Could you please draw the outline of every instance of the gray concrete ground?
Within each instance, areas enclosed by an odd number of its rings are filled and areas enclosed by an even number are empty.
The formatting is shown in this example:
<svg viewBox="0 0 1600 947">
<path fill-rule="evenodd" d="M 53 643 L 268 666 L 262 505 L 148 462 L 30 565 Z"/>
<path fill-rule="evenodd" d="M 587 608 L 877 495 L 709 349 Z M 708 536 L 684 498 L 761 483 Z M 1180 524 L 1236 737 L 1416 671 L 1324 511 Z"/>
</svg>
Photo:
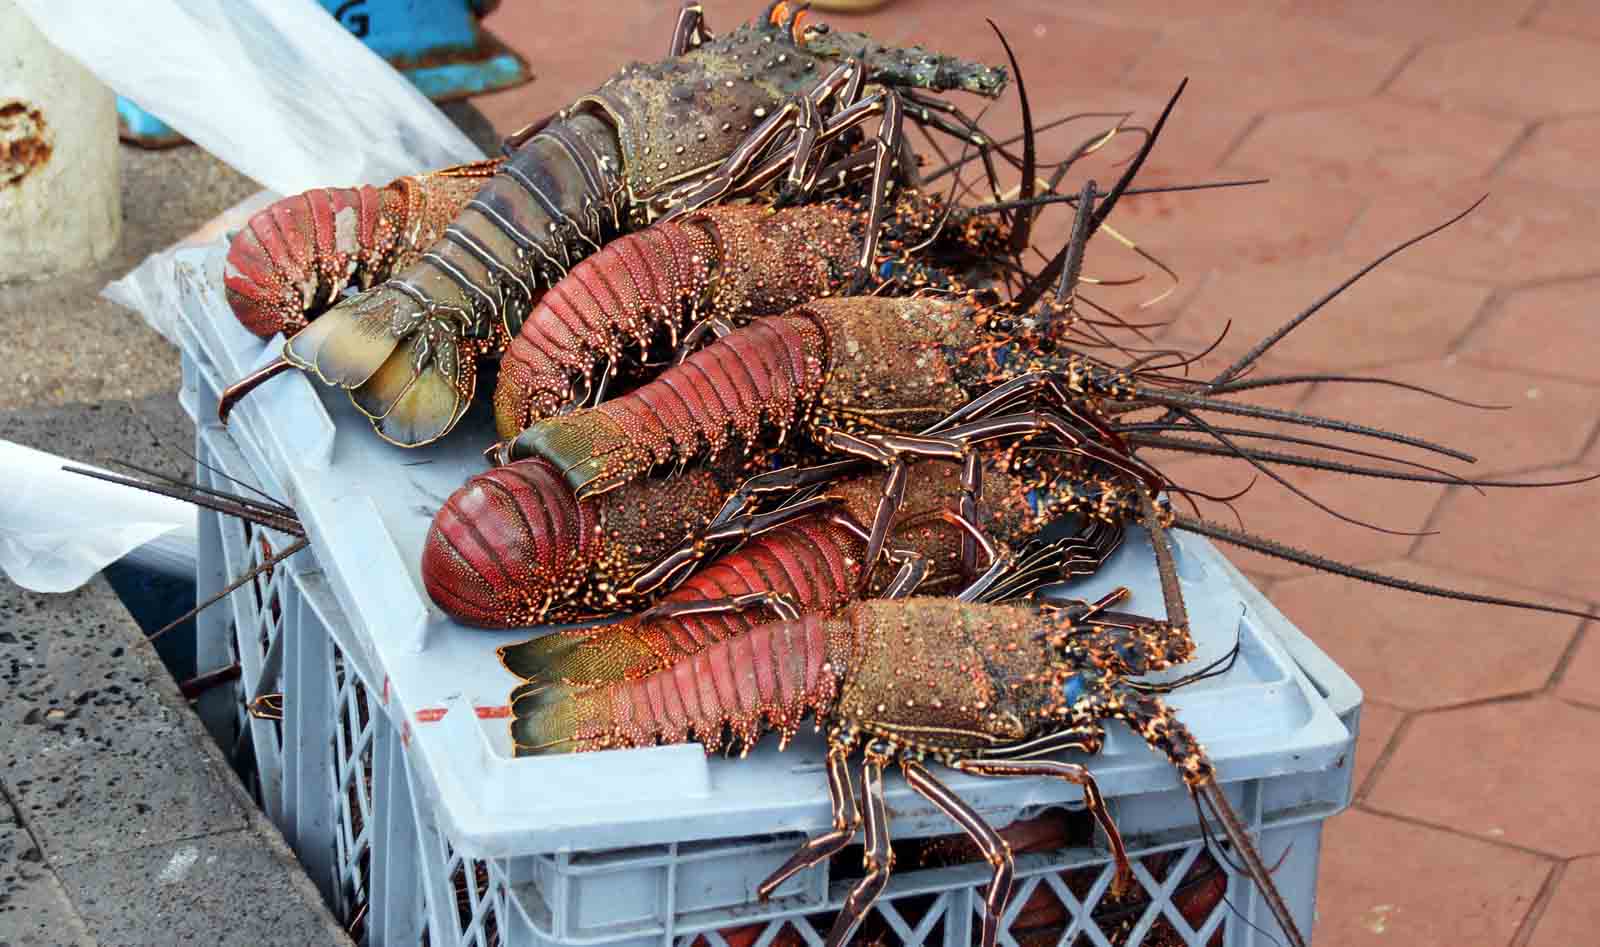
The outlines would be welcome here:
<svg viewBox="0 0 1600 947">
<path fill-rule="evenodd" d="M 71 943 L 138 944 L 328 944 L 349 942 L 277 831 L 258 810 L 103 577 L 67 595 L 37 595 L 0 581 L 0 947 Z M 177 474 L 188 473 L 193 430 L 177 403 L 179 355 L 135 314 L 97 297 L 102 286 L 258 188 L 195 147 L 152 153 L 122 148 L 124 238 L 111 259 L 92 270 L 53 281 L 0 285 L 0 408 L 0 437 L 91 463 L 121 458 Z"/>
</svg>

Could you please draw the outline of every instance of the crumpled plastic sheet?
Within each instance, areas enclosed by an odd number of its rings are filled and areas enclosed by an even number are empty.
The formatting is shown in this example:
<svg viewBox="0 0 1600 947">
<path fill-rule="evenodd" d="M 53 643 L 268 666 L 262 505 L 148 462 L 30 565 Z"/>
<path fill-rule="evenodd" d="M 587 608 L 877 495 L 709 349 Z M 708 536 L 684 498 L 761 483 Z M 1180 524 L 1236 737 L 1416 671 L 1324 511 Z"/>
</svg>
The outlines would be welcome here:
<svg viewBox="0 0 1600 947">
<path fill-rule="evenodd" d="M 12 582 L 36 592 L 55 593 L 75 590 L 107 565 L 143 547 L 147 564 L 167 573 L 193 575 L 197 532 L 197 510 L 189 503 L 63 471 L 63 465 L 91 466 L 0 439 L 0 471 L 4 471 L 6 489 L 0 492 L 0 568 Z"/>
<path fill-rule="evenodd" d="M 251 216 L 277 199 L 277 195 L 269 191 L 260 191 L 214 218 L 180 241 L 149 256 L 125 276 L 108 284 L 100 292 L 101 296 L 135 311 L 158 333 L 175 346 L 181 346 L 177 328 L 178 299 L 174 266 L 176 253 L 181 250 L 213 244 L 226 235 L 241 228 Z"/>
<path fill-rule="evenodd" d="M 266 189 L 219 216 L 175 246 L 151 255 L 129 274 L 105 287 L 101 294 L 138 312 L 155 330 L 177 345 L 175 251 L 214 242 L 279 196 L 322 186 L 381 185 L 399 176 L 483 158 L 482 152 L 404 77 L 352 36 L 314 0 L 143 0 L 131 5 L 106 4 L 101 0 L 16 0 L 48 39 L 110 86 Z M 11 487 L 0 499 L 0 567 L 17 584 L 39 592 L 69 592 L 124 555 L 173 573 L 194 572 L 195 510 L 187 504 L 60 471 L 65 460 L 0 440 L 0 473 Z"/>
<path fill-rule="evenodd" d="M 49 40 L 115 90 L 269 190 L 288 195 L 315 187 L 386 183 L 394 177 L 481 158 L 483 153 L 403 76 L 354 37 L 313 0 L 139 0 L 134 4 L 108 4 L 101 0 L 18 0 L 19 5 Z"/>
</svg>

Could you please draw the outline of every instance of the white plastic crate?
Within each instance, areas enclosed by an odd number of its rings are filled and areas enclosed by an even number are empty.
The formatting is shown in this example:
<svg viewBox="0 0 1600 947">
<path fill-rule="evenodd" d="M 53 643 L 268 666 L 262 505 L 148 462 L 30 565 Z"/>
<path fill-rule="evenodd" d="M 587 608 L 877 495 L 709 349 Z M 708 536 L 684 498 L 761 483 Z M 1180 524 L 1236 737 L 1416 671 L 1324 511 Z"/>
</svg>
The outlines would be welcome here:
<svg viewBox="0 0 1600 947">
<path fill-rule="evenodd" d="M 819 943 L 851 882 L 826 864 L 795 877 L 766 905 L 755 903 L 754 886 L 829 819 L 821 738 L 800 738 L 782 755 L 770 739 L 744 760 L 708 759 L 698 745 L 531 759 L 514 759 L 505 727 L 506 697 L 516 681 L 497 664 L 495 647 L 527 636 L 462 628 L 432 609 L 417 576 L 420 546 L 435 508 L 483 462 L 477 451 L 493 437 L 487 412 L 475 409 L 445 443 L 407 452 L 380 442 L 341 392 L 319 389 L 294 372 L 273 380 L 238 407 L 226 432 L 213 421 L 218 389 L 271 359 L 274 350 L 237 326 L 218 292 L 223 247 L 178 256 L 184 393 L 204 463 L 295 506 L 313 547 L 239 590 L 200 623 L 202 667 L 241 662 L 237 692 L 209 694 L 203 710 L 217 735 L 251 768 L 258 795 L 338 912 L 360 937 L 382 944 L 622 944 Z M 1183 536 L 1177 554 L 1203 663 L 1241 644 L 1241 658 L 1227 675 L 1182 689 L 1172 700 L 1211 753 L 1233 804 L 1251 826 L 1303 931 L 1311 928 L 1322 822 L 1348 804 L 1360 694 L 1351 680 L 1305 639 L 1205 541 Z M 1149 905 L 1101 930 L 1092 919 L 1111 879 L 1100 843 L 1022 857 L 1001 943 L 1019 943 L 1010 926 L 1030 895 L 1045 888 L 1070 918 L 1060 944 L 1138 943 L 1158 924 L 1167 943 L 1247 945 L 1276 943 L 1275 923 L 1248 881 L 1229 876 L 1226 900 L 1191 927 L 1173 904 L 1173 891 L 1201 850 L 1194 811 L 1175 771 L 1127 730 L 1114 727 L 1103 752 L 1089 761 L 1136 858 L 1176 852 L 1176 864 L 1158 878 L 1139 868 Z M 890 942 L 966 944 L 980 918 L 986 864 L 897 871 L 868 926 Z M 1077 788 L 1049 780 L 986 780 L 949 773 L 948 783 L 997 827 L 1081 800 Z M 208 595 L 260 559 L 263 533 L 206 513 L 202 516 L 200 595 Z M 1128 584 L 1135 609 L 1160 609 L 1160 596 L 1147 545 L 1134 535 L 1101 573 L 1073 589 L 1082 598 Z M 886 782 L 896 841 L 951 834 L 954 825 L 892 775 Z M 283 693 L 282 720 L 260 717 L 260 697 Z M 289 538 L 264 534 L 271 549 Z"/>
</svg>

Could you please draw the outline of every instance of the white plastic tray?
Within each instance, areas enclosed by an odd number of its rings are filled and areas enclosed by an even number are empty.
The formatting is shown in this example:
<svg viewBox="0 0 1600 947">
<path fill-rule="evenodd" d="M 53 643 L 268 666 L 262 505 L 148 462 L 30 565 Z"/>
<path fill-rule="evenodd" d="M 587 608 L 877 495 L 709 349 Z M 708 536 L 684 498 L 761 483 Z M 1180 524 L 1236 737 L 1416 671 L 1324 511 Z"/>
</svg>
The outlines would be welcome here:
<svg viewBox="0 0 1600 947">
<path fill-rule="evenodd" d="M 315 556 L 350 621 L 338 645 L 371 674 L 441 830 L 458 850 L 482 858 L 608 848 L 825 828 L 829 820 L 820 738 L 800 738 L 781 756 L 770 739 L 744 760 L 708 759 L 698 745 L 526 759 L 511 757 L 505 701 L 516 680 L 498 665 L 496 646 L 528 637 L 530 632 L 486 632 L 454 624 L 429 603 L 417 573 L 421 547 L 435 508 L 470 475 L 485 468 L 479 450 L 493 439 L 491 419 L 481 404 L 440 444 L 408 451 L 381 442 L 344 395 L 291 372 L 268 383 L 236 408 L 228 428 L 252 466 L 282 487 L 311 536 Z M 1321 655 L 1316 685 L 1296 665 L 1307 644 L 1203 539 L 1179 537 L 1179 570 L 1203 664 L 1241 642 L 1241 658 L 1227 675 L 1185 688 L 1171 700 L 1211 753 L 1224 783 L 1303 773 L 1326 773 L 1348 785 L 1353 719 L 1360 697 L 1353 683 Z M 177 255 L 180 339 L 190 359 L 182 398 L 199 423 L 214 423 L 217 390 L 277 356 L 278 343 L 264 343 L 236 323 L 220 293 L 224 243 Z M 1177 787 L 1178 774 L 1121 725 L 1114 725 L 1105 750 L 1091 761 L 1102 789 L 1115 798 Z M 952 787 L 998 825 L 1030 807 L 1080 798 L 1077 788 L 1049 780 L 985 780 L 943 772 Z M 1134 589 L 1129 609 L 1160 615 L 1159 588 L 1145 537 L 1131 530 L 1129 540 L 1100 574 L 1073 587 L 1075 597 L 1092 598 L 1118 584 Z M 888 792 L 897 837 L 949 833 L 949 821 L 893 777 Z M 1272 804 L 1290 819 L 1297 803 L 1279 793 Z M 1173 827 L 1192 821 L 1192 810 L 1172 814 Z M 1307 786 L 1307 801 L 1328 796 Z"/>
</svg>

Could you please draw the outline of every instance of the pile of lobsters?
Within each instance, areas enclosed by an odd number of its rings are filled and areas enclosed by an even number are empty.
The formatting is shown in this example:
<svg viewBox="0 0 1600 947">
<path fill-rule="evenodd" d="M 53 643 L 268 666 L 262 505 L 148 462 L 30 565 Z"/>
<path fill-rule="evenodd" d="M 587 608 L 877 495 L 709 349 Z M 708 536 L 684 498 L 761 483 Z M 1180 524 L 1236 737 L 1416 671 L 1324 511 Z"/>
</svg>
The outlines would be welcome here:
<svg viewBox="0 0 1600 947">
<path fill-rule="evenodd" d="M 1056 778 L 1076 782 L 1117 863 L 1115 898 L 1137 886 L 1117 828 L 1088 768 L 1058 756 L 1101 747 L 1106 721 L 1121 720 L 1173 764 L 1294 943 L 1304 942 L 1198 741 L 1161 696 L 1215 667 L 1157 686 L 1144 676 L 1191 663 L 1196 651 L 1173 562 L 1172 530 L 1222 540 L 1366 581 L 1512 607 L 1544 608 L 1389 579 L 1173 507 L 1186 492 L 1147 459 L 1152 451 L 1218 454 L 1271 478 L 1286 464 L 1374 477 L 1398 474 L 1311 434 L 1329 430 L 1465 459 L 1459 451 L 1371 425 L 1263 407 L 1238 393 L 1302 380 L 1243 377 L 1282 331 L 1210 380 L 1185 376 L 1189 355 L 1138 346 L 1140 328 L 1085 297 L 1084 252 L 1122 199 L 1155 190 L 1134 183 L 1178 96 L 1149 129 L 1113 124 L 1054 166 L 1040 161 L 1021 73 L 832 29 L 782 1 L 750 24 L 713 36 L 696 4 L 684 6 L 663 60 L 627 66 L 591 93 L 507 139 L 502 157 L 369 187 L 315 190 L 274 203 L 232 239 L 225 292 L 241 323 L 266 339 L 284 335 L 280 359 L 223 394 L 221 416 L 265 379 L 291 369 L 345 390 L 381 439 L 409 448 L 449 437 L 495 368 L 492 399 L 498 442 L 478 445 L 488 462 L 437 510 L 420 568 L 432 601 L 462 624 L 500 629 L 605 619 L 608 624 L 550 633 L 499 650 L 504 666 L 524 682 L 511 696 L 515 752 L 531 756 L 696 740 L 709 750 L 746 750 L 770 731 L 786 744 L 808 717 L 826 733 L 834 825 L 759 886 L 763 898 L 797 871 L 840 853 L 864 826 L 863 867 L 828 942 L 847 942 L 886 883 L 894 860 L 882 787 L 886 766 L 957 823 L 993 870 L 980 941 L 992 946 L 1012 884 L 1012 847 L 929 768 L 934 764 L 982 776 Z M 1147 536 L 1163 592 L 1162 609 L 1129 610 L 1126 588 L 1089 602 L 1035 593 L 1100 568 L 1133 526 Z M 951 93 L 997 98 L 1016 74 L 1024 128 L 1003 141 L 959 108 Z M 1119 134 L 1143 139 L 1114 182 L 1061 185 L 1080 159 Z M 1067 242 L 1030 257 L 1033 220 L 1052 203 L 1074 214 Z M 934 170 L 909 145 L 912 124 L 959 147 L 961 158 Z M 1406 479 L 1483 483 L 1412 466 Z M 1002 194 L 998 166 L 1021 173 L 1021 185 Z M 942 188 L 984 168 L 987 184 Z M 1272 435 L 1237 418 L 1302 431 Z"/>
</svg>

